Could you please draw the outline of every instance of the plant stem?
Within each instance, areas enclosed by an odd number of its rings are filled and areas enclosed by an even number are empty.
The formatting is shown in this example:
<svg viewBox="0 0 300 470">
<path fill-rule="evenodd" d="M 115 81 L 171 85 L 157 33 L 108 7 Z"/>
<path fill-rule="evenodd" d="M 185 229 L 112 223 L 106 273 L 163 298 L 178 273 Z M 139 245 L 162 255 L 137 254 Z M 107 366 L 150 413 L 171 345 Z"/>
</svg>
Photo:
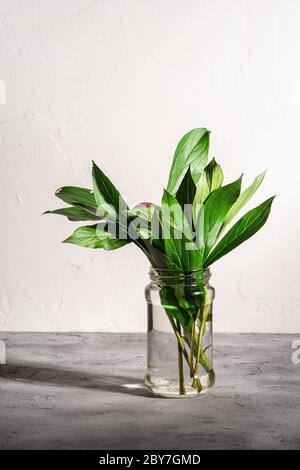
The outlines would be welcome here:
<svg viewBox="0 0 300 470">
<path fill-rule="evenodd" d="M 202 339 L 205 332 L 206 325 L 206 321 L 208 316 L 209 310 L 209 294 L 207 290 L 205 292 L 204 302 L 201 320 L 201 324 L 200 329 L 198 334 L 198 338 L 197 353 L 195 366 L 194 373 L 196 376 L 198 373 L 199 365 L 201 360 L 202 346 Z"/>
<path fill-rule="evenodd" d="M 195 320 L 193 320 L 192 327 L 192 332 L 190 344 L 190 378 L 193 378 L 194 374 L 193 360 L 194 354 L 194 347 L 195 329 Z"/>
<path fill-rule="evenodd" d="M 193 362 L 195 355 L 196 359 L 195 367 L 193 367 L 193 378 L 192 387 L 196 389 L 200 394 L 202 387 L 199 377 L 197 375 L 200 363 L 202 365 L 209 375 L 212 383 L 214 383 L 214 372 L 212 368 L 208 358 L 206 356 L 205 352 L 202 351 L 201 344 L 201 338 L 200 331 L 197 336 L 194 330 L 194 343 L 192 348 L 191 346 L 192 338 L 190 337 L 189 345 L 190 351 L 190 356 L 188 353 L 182 338 L 181 333 L 181 324 L 177 319 L 176 324 L 174 318 L 165 309 L 165 311 L 170 322 L 178 343 L 178 347 L 180 347 L 181 351 L 190 371 L 191 369 L 191 361 Z M 197 351 L 194 351 L 196 344 L 197 346 Z M 202 335 L 204 334 L 204 330 L 202 327 Z M 177 324 L 180 328 L 180 332 L 178 329 Z M 191 355 L 191 351 L 193 351 L 193 356 Z M 199 343 L 199 335 L 200 337 L 200 346 Z M 188 335 L 186 331 L 187 339 Z"/>
<path fill-rule="evenodd" d="M 190 370 L 190 358 L 186 349 L 180 333 L 178 332 L 176 324 L 172 316 L 168 314 L 167 310 L 166 313 L 168 317 L 180 347 L 188 367 L 189 367 Z M 193 374 L 193 380 L 192 387 L 196 389 L 199 393 L 202 389 L 202 386 L 199 377 L 197 377 L 194 369 Z M 202 352 L 200 355 L 200 362 L 208 373 L 210 374 L 213 372 L 209 365 L 204 359 L 204 357 L 202 357 Z M 192 351 L 195 347 L 195 334 L 194 336 L 194 348 L 192 348 Z M 197 358 L 197 352 L 195 355 L 196 355 Z"/>
<path fill-rule="evenodd" d="M 183 364 L 183 356 L 181 347 L 179 341 L 178 343 L 178 362 L 179 382 L 179 394 L 181 395 L 185 395 L 186 393 L 184 381 Z M 179 321 L 177 319 L 177 330 L 181 338 L 181 326 Z"/>
<path fill-rule="evenodd" d="M 177 329 L 174 319 L 167 313 L 167 315 L 171 324 L 177 339 L 178 343 L 180 346 L 181 350 L 188 365 L 189 367 L 189 357 L 186 349 L 184 344 L 180 333 Z M 178 320 L 177 323 L 178 325 Z M 179 324 L 180 326 L 180 323 Z"/>
</svg>

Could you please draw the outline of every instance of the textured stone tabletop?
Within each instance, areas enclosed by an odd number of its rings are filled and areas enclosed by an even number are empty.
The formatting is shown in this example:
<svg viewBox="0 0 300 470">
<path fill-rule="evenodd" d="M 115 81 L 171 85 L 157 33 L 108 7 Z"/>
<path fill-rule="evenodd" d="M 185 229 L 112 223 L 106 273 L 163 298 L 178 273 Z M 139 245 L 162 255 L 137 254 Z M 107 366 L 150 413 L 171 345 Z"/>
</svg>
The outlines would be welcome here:
<svg viewBox="0 0 300 470">
<path fill-rule="evenodd" d="M 181 400 L 171 400 L 151 397 L 142 384 L 146 354 L 146 338 L 143 334 L 63 333 L 0 333 L 0 339 L 5 340 L 7 347 L 7 365 L 0 365 L 0 449 L 7 449 L 246 449 L 291 449 L 300 448 L 300 366 L 293 365 L 291 360 L 293 335 L 216 334 L 214 341 L 214 357 L 217 382 L 215 387 L 206 397 Z"/>
</svg>

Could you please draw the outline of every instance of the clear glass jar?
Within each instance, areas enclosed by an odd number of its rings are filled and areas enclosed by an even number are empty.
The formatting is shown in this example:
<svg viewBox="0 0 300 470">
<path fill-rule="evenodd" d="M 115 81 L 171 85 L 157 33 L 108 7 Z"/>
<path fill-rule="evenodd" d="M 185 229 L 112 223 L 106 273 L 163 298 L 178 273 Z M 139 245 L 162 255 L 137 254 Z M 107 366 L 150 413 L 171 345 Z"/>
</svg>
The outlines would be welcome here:
<svg viewBox="0 0 300 470">
<path fill-rule="evenodd" d="M 154 395 L 163 397 L 176 398 L 192 397 L 205 395 L 213 385 L 215 380 L 212 357 L 212 305 L 214 297 L 214 290 L 209 284 L 210 273 L 209 269 L 186 272 L 151 268 L 149 273 L 151 282 L 146 286 L 145 294 L 148 307 L 147 365 L 147 371 L 144 382 Z"/>
</svg>

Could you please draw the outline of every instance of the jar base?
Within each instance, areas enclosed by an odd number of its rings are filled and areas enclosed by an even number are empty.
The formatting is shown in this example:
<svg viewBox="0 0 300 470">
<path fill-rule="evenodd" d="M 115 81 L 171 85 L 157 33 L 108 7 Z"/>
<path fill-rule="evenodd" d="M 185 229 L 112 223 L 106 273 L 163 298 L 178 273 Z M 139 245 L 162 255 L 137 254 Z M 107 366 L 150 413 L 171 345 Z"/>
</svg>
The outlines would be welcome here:
<svg viewBox="0 0 300 470">
<path fill-rule="evenodd" d="M 149 380 L 147 376 L 145 378 L 145 383 L 146 387 L 150 390 L 154 397 L 162 398 L 181 399 L 201 397 L 205 396 L 210 390 L 210 388 L 203 388 L 199 393 L 196 389 L 189 385 L 185 385 L 185 394 L 179 394 L 179 384 L 177 383 L 167 382 L 169 383 L 154 384 Z"/>
</svg>

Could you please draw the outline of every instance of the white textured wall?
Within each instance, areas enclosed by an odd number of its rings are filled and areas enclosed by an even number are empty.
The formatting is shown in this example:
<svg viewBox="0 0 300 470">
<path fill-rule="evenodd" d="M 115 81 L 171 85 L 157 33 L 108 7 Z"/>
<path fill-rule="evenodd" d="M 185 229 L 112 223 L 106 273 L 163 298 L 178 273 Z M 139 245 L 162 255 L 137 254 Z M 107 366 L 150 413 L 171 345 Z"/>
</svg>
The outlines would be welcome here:
<svg viewBox="0 0 300 470">
<path fill-rule="evenodd" d="M 98 252 L 60 243 L 76 226 L 59 216 L 39 216 L 44 210 L 59 207 L 60 203 L 53 195 L 56 188 L 66 184 L 90 186 L 90 163 L 93 158 L 108 174 L 133 204 L 143 200 L 159 201 L 176 143 L 184 133 L 194 127 L 205 126 L 212 130 L 211 153 L 222 163 L 228 182 L 245 172 L 245 184 L 267 167 L 269 171 L 263 186 L 251 204 L 258 203 L 274 193 L 278 193 L 269 222 L 254 238 L 215 265 L 212 280 L 217 292 L 215 307 L 215 329 L 220 331 L 260 331 L 291 332 L 300 331 L 299 244 L 300 130 L 300 2 L 296 0 L 30 0 L 0 0 L 0 79 L 6 84 L 6 104 L 0 104 L 1 225 L 0 240 L 0 329 L 5 330 L 70 330 L 145 331 L 146 321 L 143 289 L 147 279 L 147 261 L 132 245 L 112 253 Z"/>
</svg>

